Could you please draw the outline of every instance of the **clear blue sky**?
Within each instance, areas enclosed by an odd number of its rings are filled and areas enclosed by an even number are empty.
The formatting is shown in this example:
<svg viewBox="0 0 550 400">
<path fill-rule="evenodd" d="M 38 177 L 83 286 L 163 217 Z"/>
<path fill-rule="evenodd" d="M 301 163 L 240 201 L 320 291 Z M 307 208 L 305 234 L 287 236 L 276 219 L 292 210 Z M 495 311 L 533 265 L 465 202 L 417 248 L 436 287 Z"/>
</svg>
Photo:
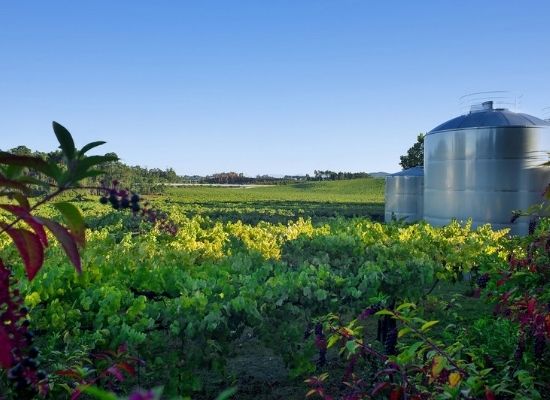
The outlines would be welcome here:
<svg viewBox="0 0 550 400">
<path fill-rule="evenodd" d="M 56 147 L 50 121 L 55 120 L 67 126 L 79 144 L 98 139 L 109 141 L 102 150 L 115 152 L 128 164 L 163 168 L 172 167 L 180 174 L 205 174 L 231 170 L 251 175 L 309 173 L 316 169 L 351 171 L 398 171 L 399 156 L 414 142 L 418 132 L 426 131 L 460 113 L 458 97 L 471 91 L 510 90 L 523 94 L 521 111 L 541 116 L 541 109 L 550 105 L 550 1 L 374 1 L 360 0 L 138 1 L 4 1 L 0 5 L 0 148 L 7 149 L 20 144 L 48 152 Z"/>
</svg>

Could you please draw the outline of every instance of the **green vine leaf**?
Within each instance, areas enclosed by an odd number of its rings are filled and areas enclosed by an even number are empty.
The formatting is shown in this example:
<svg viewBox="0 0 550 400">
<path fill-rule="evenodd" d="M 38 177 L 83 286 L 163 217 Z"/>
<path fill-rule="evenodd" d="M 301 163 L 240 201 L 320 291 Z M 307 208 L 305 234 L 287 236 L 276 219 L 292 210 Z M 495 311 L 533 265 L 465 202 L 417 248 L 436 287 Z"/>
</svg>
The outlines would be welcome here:
<svg viewBox="0 0 550 400">
<path fill-rule="evenodd" d="M 71 233 L 77 242 L 81 247 L 85 247 L 85 228 L 86 230 L 84 219 L 79 209 L 71 203 L 67 202 L 59 202 L 52 205 L 62 214 L 69 228 Z"/>
<path fill-rule="evenodd" d="M 433 326 L 439 322 L 440 321 L 434 320 L 432 321 L 430 321 L 423 324 L 421 328 L 421 331 L 425 331 L 429 329 Z"/>
</svg>

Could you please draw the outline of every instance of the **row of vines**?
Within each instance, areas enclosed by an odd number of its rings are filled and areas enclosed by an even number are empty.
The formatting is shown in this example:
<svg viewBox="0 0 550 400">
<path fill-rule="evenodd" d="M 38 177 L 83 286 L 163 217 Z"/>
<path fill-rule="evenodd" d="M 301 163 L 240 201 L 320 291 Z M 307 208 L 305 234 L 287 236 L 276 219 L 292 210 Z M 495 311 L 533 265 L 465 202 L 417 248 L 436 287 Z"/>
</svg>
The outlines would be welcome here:
<svg viewBox="0 0 550 400">
<path fill-rule="evenodd" d="M 140 205 L 138 196 L 119 189 L 116 182 L 104 189 L 103 201 L 78 199 L 88 228 L 82 241 L 87 247 L 80 252 L 82 273 L 75 273 L 75 255 L 66 249 L 71 242 L 49 231 L 50 245 L 45 247 L 44 266 L 29 276 L 29 270 L 22 267 L 20 246 L 12 246 L 13 235 L 0 235 L 1 260 L 13 275 L 2 284 L 11 285 L 13 297 L 0 299 L 9 312 L 14 297 L 22 304 L 9 323 L 24 326 L 26 351 L 23 356 L 3 357 L 5 369 L 0 374 L 0 393 L 6 398 L 108 396 L 130 394 L 134 388 L 162 388 L 163 397 L 211 398 L 228 386 L 238 386 L 238 377 L 228 376 L 227 357 L 237 340 L 249 331 L 283 360 L 291 378 L 304 381 L 304 394 L 328 399 L 400 398 L 522 398 L 527 399 L 544 398 L 550 377 L 546 342 L 550 333 L 548 273 L 548 227 L 543 220 L 532 238 L 511 240 L 505 232 L 454 223 L 440 229 L 424 224 L 382 224 L 363 219 L 332 219 L 322 223 L 300 219 L 283 224 L 216 221 L 200 215 L 190 216 L 174 205 L 157 211 Z M 459 298 L 438 297 L 442 287 L 451 290 L 454 286 L 468 287 L 480 311 L 464 315 Z M 57 221 L 63 202 L 36 208 L 37 221 Z M 133 398 L 154 398 L 160 394 L 150 391 Z M 4 213 L 2 226 L 10 227 L 10 216 Z M 67 232 L 74 235 L 78 227 L 74 222 Z M 72 195 L 69 190 L 60 195 L 67 201 Z"/>
</svg>

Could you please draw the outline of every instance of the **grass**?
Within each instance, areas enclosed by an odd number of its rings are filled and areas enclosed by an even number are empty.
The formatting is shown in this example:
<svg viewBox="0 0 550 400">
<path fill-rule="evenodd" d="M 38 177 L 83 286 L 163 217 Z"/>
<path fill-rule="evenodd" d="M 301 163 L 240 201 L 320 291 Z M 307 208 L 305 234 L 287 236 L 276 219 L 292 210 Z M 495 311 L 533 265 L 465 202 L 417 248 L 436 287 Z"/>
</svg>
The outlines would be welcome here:
<svg viewBox="0 0 550 400">
<path fill-rule="evenodd" d="M 319 182 L 305 182 L 293 184 L 255 187 L 248 188 L 193 186 L 167 188 L 166 194 L 151 197 L 154 201 L 163 202 L 167 205 L 178 205 L 191 215 L 201 214 L 215 220 L 230 221 L 240 220 L 245 223 L 254 224 L 263 221 L 274 223 L 284 223 L 301 217 L 319 221 L 327 218 L 342 217 L 369 217 L 376 220 L 382 220 L 384 211 L 384 179 L 364 178 L 351 180 Z"/>
</svg>

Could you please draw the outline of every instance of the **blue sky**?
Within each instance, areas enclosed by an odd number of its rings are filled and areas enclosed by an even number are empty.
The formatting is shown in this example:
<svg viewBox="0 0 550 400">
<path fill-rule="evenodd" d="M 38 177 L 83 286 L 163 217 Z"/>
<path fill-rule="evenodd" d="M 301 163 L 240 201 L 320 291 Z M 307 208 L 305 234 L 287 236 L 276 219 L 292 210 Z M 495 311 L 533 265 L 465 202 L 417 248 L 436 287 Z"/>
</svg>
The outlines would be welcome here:
<svg viewBox="0 0 550 400">
<path fill-rule="evenodd" d="M 467 93 L 492 90 L 509 90 L 523 95 L 520 110 L 540 117 L 542 108 L 550 106 L 550 1 L 361 1 L 357 0 L 143 1 L 50 1 L 4 1 L 0 5 L 0 148 L 7 149 L 20 144 L 48 152 L 56 147 L 50 121 L 55 120 L 69 128 L 78 144 L 100 139 L 108 141 L 102 150 L 115 152 L 128 164 L 163 168 L 172 167 L 180 174 L 206 174 L 231 170 L 252 175 L 310 173 L 316 168 L 343 171 L 398 171 L 399 156 L 415 141 L 417 133 L 428 130 L 460 113 L 458 98 Z"/>
</svg>

